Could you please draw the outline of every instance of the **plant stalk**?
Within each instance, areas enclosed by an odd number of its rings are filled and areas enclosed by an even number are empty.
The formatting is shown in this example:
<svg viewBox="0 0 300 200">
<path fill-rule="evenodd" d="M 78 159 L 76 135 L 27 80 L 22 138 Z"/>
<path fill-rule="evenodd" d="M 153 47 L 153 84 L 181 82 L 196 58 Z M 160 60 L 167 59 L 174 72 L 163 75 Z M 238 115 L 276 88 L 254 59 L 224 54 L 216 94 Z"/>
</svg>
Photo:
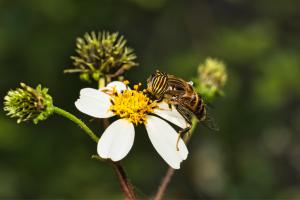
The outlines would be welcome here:
<svg viewBox="0 0 300 200">
<path fill-rule="evenodd" d="M 116 173 L 119 180 L 120 185 L 123 192 L 126 200 L 135 200 L 136 198 L 134 193 L 133 190 L 132 186 L 129 182 L 127 178 L 127 176 L 124 170 L 124 169 L 120 163 L 121 162 L 112 162 L 113 167 Z"/>
<path fill-rule="evenodd" d="M 60 108 L 55 106 L 54 109 L 54 111 L 55 113 L 67 118 L 78 125 L 90 138 L 96 142 L 98 142 L 99 139 L 87 125 L 81 120 L 72 114 Z"/>
<path fill-rule="evenodd" d="M 170 167 L 169 167 L 164 177 L 162 178 L 161 183 L 155 195 L 154 200 L 159 200 L 163 199 L 163 197 L 172 178 L 176 170 Z M 184 139 L 184 140 L 186 144 L 188 143 L 196 128 L 198 123 L 197 119 L 194 116 L 192 119 L 192 127 L 191 129 Z"/>
</svg>

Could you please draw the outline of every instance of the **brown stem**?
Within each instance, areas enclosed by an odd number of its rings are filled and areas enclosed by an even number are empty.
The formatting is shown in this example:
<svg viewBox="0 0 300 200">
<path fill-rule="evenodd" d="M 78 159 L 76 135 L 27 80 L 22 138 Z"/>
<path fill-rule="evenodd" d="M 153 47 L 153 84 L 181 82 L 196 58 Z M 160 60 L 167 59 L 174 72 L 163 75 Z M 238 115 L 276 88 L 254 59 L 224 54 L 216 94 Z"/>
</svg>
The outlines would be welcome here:
<svg viewBox="0 0 300 200">
<path fill-rule="evenodd" d="M 165 175 L 162 180 L 157 192 L 155 196 L 154 200 L 160 200 L 162 199 L 164 194 L 171 179 L 175 171 L 173 168 L 169 167 Z"/>
<path fill-rule="evenodd" d="M 136 198 L 134 193 L 133 190 L 132 186 L 128 180 L 125 172 L 122 166 L 119 162 L 112 162 L 112 164 L 119 180 L 120 185 L 123 192 L 126 200 L 135 200 Z"/>
<path fill-rule="evenodd" d="M 173 168 L 169 167 L 165 175 L 161 181 L 161 183 L 158 189 L 154 198 L 154 200 L 160 200 L 163 198 L 163 194 L 164 195 L 169 183 L 170 183 L 171 179 L 174 174 L 175 170 Z M 194 119 L 193 117 L 192 122 L 192 127 L 190 131 L 189 130 L 189 135 L 186 135 L 188 136 L 184 138 L 185 143 L 187 144 L 197 126 L 198 123 L 195 117 Z"/>
</svg>

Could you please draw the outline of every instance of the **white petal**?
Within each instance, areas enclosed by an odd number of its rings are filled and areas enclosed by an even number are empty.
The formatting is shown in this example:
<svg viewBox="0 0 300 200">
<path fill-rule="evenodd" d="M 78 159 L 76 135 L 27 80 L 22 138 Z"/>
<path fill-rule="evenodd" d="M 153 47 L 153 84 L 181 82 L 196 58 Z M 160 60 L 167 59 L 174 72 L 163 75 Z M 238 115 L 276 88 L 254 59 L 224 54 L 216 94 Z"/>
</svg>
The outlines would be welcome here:
<svg viewBox="0 0 300 200">
<path fill-rule="evenodd" d="M 150 116 L 147 117 L 147 122 L 146 127 L 149 137 L 154 147 L 162 158 L 173 168 L 175 169 L 179 169 L 180 167 L 180 163 L 187 158 L 188 152 L 188 151 L 185 144 L 181 138 L 178 145 L 179 149 L 178 152 L 176 148 L 176 143 L 178 138 L 178 134 L 168 123 L 161 119 L 157 117 L 148 115 Z"/>
<path fill-rule="evenodd" d="M 99 90 L 92 88 L 84 88 L 80 90 L 80 97 L 89 97 L 102 101 L 106 101 L 108 99 L 109 101 L 109 97 L 108 95 L 104 93 Z"/>
<path fill-rule="evenodd" d="M 172 104 L 171 110 L 168 104 L 164 102 L 160 102 L 162 103 L 159 103 L 159 108 L 155 109 L 154 112 L 154 113 L 167 120 L 180 127 L 184 129 L 185 128 L 187 127 L 187 123 L 185 119 L 182 116 L 176 109 Z"/>
<path fill-rule="evenodd" d="M 123 82 L 117 81 L 112 81 L 114 82 L 110 82 L 106 87 L 107 88 L 113 88 L 115 87 L 118 93 L 122 91 L 127 89 L 127 87 Z"/>
<path fill-rule="evenodd" d="M 80 111 L 93 117 L 100 118 L 107 118 L 115 115 L 110 111 L 109 110 L 110 105 L 111 107 L 110 96 L 98 90 L 91 88 L 85 88 L 80 91 L 80 97 L 75 103 L 76 108 Z"/>
<path fill-rule="evenodd" d="M 104 132 L 100 139 L 99 140 L 97 148 L 97 151 L 100 157 L 105 158 L 109 158 L 114 161 L 118 161 L 125 157 L 129 152 L 133 144 L 135 132 L 134 134 L 134 127 L 132 123 L 125 119 L 119 119 L 111 124 Z"/>
</svg>

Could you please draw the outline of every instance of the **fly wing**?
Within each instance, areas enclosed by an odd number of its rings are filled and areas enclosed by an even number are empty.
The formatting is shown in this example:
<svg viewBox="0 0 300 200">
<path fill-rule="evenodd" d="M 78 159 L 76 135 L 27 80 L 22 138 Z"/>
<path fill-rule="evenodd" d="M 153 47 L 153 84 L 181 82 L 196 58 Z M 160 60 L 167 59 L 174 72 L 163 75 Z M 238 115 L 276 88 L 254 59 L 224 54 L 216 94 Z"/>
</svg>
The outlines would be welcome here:
<svg viewBox="0 0 300 200">
<path fill-rule="evenodd" d="M 186 121 L 190 124 L 192 123 L 192 119 L 193 113 L 189 110 L 183 106 L 179 104 L 175 106 L 177 107 L 176 108 L 179 113 L 183 116 Z"/>
<path fill-rule="evenodd" d="M 206 112 L 205 119 L 199 122 L 202 124 L 202 125 L 209 129 L 213 131 L 218 131 L 220 130 L 218 125 L 214 118 L 209 114 L 211 113 Z M 183 106 L 179 104 L 180 105 L 176 105 L 176 108 L 179 113 L 184 117 L 187 122 L 191 124 L 192 122 L 192 118 L 194 114 L 194 113 L 190 111 L 190 110 Z"/>
<path fill-rule="evenodd" d="M 209 129 L 214 131 L 218 131 L 220 130 L 218 125 L 215 120 L 210 114 L 211 113 L 207 112 L 206 115 L 205 119 L 202 122 L 201 120 L 202 125 L 203 125 Z"/>
</svg>

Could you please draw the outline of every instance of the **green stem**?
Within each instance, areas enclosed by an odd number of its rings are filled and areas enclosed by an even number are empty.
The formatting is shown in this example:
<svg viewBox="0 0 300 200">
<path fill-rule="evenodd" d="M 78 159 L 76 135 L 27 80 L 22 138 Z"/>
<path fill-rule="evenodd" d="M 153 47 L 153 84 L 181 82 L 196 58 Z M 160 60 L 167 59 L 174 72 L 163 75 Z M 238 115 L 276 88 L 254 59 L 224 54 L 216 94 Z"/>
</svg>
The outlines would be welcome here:
<svg viewBox="0 0 300 200">
<path fill-rule="evenodd" d="M 99 89 L 105 87 L 106 83 L 105 82 L 105 77 L 104 79 L 103 77 L 99 79 L 98 82 L 98 87 Z"/>
<path fill-rule="evenodd" d="M 62 109 L 55 106 L 54 107 L 54 111 L 55 113 L 67 118 L 77 124 L 80 128 L 84 130 L 86 134 L 90 136 L 90 138 L 96 142 L 98 142 L 99 139 L 87 125 L 82 121 L 78 118 L 72 114 Z"/>
<path fill-rule="evenodd" d="M 196 117 L 193 117 L 192 120 L 192 126 L 188 134 L 187 133 L 187 137 L 184 138 L 185 143 L 188 143 L 194 132 L 197 127 L 198 123 L 198 121 Z"/>
</svg>

